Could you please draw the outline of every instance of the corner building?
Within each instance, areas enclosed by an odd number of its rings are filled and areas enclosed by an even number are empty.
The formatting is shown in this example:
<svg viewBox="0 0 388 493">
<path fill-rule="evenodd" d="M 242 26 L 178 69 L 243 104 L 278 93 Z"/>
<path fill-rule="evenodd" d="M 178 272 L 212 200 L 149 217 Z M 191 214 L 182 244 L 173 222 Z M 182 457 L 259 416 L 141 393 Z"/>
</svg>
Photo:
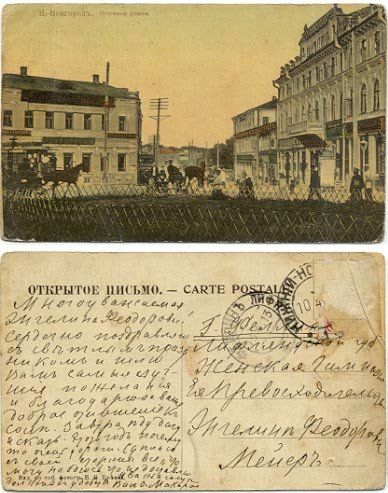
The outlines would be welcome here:
<svg viewBox="0 0 388 493">
<path fill-rule="evenodd" d="M 281 68 L 280 75 L 273 85 L 278 88 L 279 96 L 277 121 L 278 133 L 278 154 L 279 172 L 283 171 L 288 160 L 291 171 L 291 175 L 301 181 L 302 167 L 305 167 L 306 185 L 309 181 L 311 166 L 317 164 L 323 185 L 348 187 L 354 168 L 360 169 L 362 175 L 369 174 L 376 187 L 384 187 L 385 169 L 386 54 L 386 21 L 383 6 L 373 5 L 346 14 L 336 5 L 310 26 L 306 25 L 299 43 L 300 53 Z"/>
<path fill-rule="evenodd" d="M 139 93 L 101 83 L 98 75 L 94 75 L 91 82 L 64 80 L 27 75 L 27 67 L 21 67 L 20 74 L 4 74 L 2 90 L 2 153 L 3 171 L 11 173 L 18 172 L 32 156 L 37 163 L 45 156 L 50 158 L 51 166 L 57 169 L 66 169 L 82 162 L 86 171 L 81 174 L 79 183 L 102 184 L 100 183 L 124 184 L 137 182 L 138 165 L 141 148 L 141 131 L 142 117 Z"/>
<path fill-rule="evenodd" d="M 269 184 L 273 182 L 276 176 L 277 153 L 276 148 L 276 118 L 277 98 L 273 96 L 272 100 L 232 117 L 233 125 L 234 155 L 234 167 L 236 179 L 240 178 L 244 171 L 252 180 L 254 184 Z"/>
</svg>

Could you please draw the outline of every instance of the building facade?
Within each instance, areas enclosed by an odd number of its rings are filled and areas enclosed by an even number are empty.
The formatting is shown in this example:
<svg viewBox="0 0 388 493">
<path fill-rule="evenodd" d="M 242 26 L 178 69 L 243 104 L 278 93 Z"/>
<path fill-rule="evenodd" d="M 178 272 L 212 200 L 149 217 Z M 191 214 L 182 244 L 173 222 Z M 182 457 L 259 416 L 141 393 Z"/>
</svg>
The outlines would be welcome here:
<svg viewBox="0 0 388 493">
<path fill-rule="evenodd" d="M 57 169 L 65 169 L 83 162 L 85 170 L 80 177 L 79 183 L 136 183 L 139 157 L 141 146 L 141 129 L 142 119 L 140 98 L 138 93 L 104 84 L 99 81 L 98 75 L 93 75 L 93 82 L 62 80 L 43 77 L 29 76 L 26 67 L 21 67 L 21 74 L 4 74 L 2 90 L 2 159 L 5 172 L 16 172 L 29 162 L 38 167 L 44 162 Z"/>
<path fill-rule="evenodd" d="M 277 100 L 275 96 L 271 101 L 250 109 L 232 118 L 233 124 L 234 152 L 234 162 L 235 178 L 239 179 L 244 171 L 250 177 L 255 184 L 273 183 L 276 176 L 277 153 L 276 148 L 276 130 L 277 126 L 276 121 L 276 114 Z"/>
<path fill-rule="evenodd" d="M 308 184 L 312 167 L 317 166 L 321 177 L 321 184 L 328 186 L 348 186 L 355 167 L 360 169 L 362 175 L 371 177 L 377 187 L 384 184 L 385 170 L 386 53 L 386 21 L 383 6 L 373 5 L 346 14 L 336 5 L 310 26 L 305 26 L 299 43 L 300 49 L 299 55 L 281 68 L 280 76 L 274 83 L 279 93 L 277 120 L 278 132 L 278 150 L 279 174 L 286 174 L 288 167 L 290 175 L 299 182 Z"/>
</svg>

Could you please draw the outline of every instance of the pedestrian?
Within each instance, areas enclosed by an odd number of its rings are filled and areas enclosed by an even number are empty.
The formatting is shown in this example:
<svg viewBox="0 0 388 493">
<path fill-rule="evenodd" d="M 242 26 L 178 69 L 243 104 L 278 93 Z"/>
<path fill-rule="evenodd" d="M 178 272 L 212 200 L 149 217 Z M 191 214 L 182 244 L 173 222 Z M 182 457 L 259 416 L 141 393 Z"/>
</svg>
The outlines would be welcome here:
<svg viewBox="0 0 388 493">
<path fill-rule="evenodd" d="M 365 166 L 365 198 L 367 202 L 373 202 L 373 181 L 370 174 L 370 170 L 369 166 Z"/>
<path fill-rule="evenodd" d="M 320 178 L 319 174 L 318 167 L 317 165 L 312 165 L 309 192 L 308 200 L 312 199 L 316 198 L 316 199 L 320 200 L 322 199 L 320 191 Z"/>
<path fill-rule="evenodd" d="M 361 202 L 363 199 L 362 195 L 362 191 L 365 187 L 365 185 L 363 179 L 359 173 L 359 169 L 358 168 L 354 168 L 353 176 L 351 181 L 350 188 L 350 199 L 348 199 L 352 202 Z"/>
<path fill-rule="evenodd" d="M 301 165 L 302 181 L 304 185 L 305 183 L 306 174 L 307 164 L 306 159 L 304 156 L 302 159 Z"/>
<path fill-rule="evenodd" d="M 295 193 L 295 189 L 296 183 L 294 178 L 291 178 L 289 186 L 290 193 L 293 194 Z"/>
<path fill-rule="evenodd" d="M 289 185 L 290 175 L 291 164 L 290 163 L 290 157 L 288 153 L 286 156 L 285 170 L 286 172 L 286 181 L 287 185 Z"/>
</svg>

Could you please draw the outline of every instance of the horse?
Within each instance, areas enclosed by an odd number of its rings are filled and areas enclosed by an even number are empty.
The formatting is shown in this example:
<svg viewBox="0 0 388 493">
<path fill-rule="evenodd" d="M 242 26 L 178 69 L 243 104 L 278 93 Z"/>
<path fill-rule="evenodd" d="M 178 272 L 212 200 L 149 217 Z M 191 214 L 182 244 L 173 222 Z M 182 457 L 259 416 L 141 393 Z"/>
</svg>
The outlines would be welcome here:
<svg viewBox="0 0 388 493">
<path fill-rule="evenodd" d="M 190 165 L 192 166 L 187 166 L 184 171 L 185 173 L 185 180 L 186 186 L 190 186 L 189 185 L 192 179 L 196 178 L 198 180 L 198 184 L 201 186 L 205 185 L 204 184 L 205 172 L 204 166 L 198 166 Z"/>
<path fill-rule="evenodd" d="M 44 171 L 41 172 L 42 178 L 42 184 L 44 185 L 51 182 L 53 183 L 52 188 L 52 198 L 56 197 L 55 196 L 55 191 L 56 187 L 63 183 L 67 183 L 68 186 L 65 195 L 71 184 L 76 186 L 79 194 L 80 194 L 80 190 L 77 183 L 78 178 L 81 171 L 85 171 L 84 162 L 73 167 L 66 169 L 62 170 Z"/>
</svg>

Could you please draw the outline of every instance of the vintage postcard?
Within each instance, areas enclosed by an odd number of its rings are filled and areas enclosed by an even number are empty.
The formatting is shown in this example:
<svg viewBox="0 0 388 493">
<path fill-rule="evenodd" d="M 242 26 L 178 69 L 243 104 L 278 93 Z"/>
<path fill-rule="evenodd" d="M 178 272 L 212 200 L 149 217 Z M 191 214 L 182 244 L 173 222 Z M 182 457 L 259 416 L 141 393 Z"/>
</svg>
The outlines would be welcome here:
<svg viewBox="0 0 388 493">
<path fill-rule="evenodd" d="M 6 490 L 106 490 L 355 490 L 383 488 L 385 483 L 385 400 L 384 259 L 381 255 L 361 253 L 213 253 L 126 253 L 6 253 L 1 267 L 2 481 Z"/>
<path fill-rule="evenodd" d="M 89 4 L 14 4 L 3 9 L 2 74 L 2 154 L 3 237 L 8 240 L 63 241 L 123 241 L 252 242 L 374 242 L 383 239 L 385 198 L 386 14 L 383 6 L 376 4 L 189 5 Z"/>
</svg>

